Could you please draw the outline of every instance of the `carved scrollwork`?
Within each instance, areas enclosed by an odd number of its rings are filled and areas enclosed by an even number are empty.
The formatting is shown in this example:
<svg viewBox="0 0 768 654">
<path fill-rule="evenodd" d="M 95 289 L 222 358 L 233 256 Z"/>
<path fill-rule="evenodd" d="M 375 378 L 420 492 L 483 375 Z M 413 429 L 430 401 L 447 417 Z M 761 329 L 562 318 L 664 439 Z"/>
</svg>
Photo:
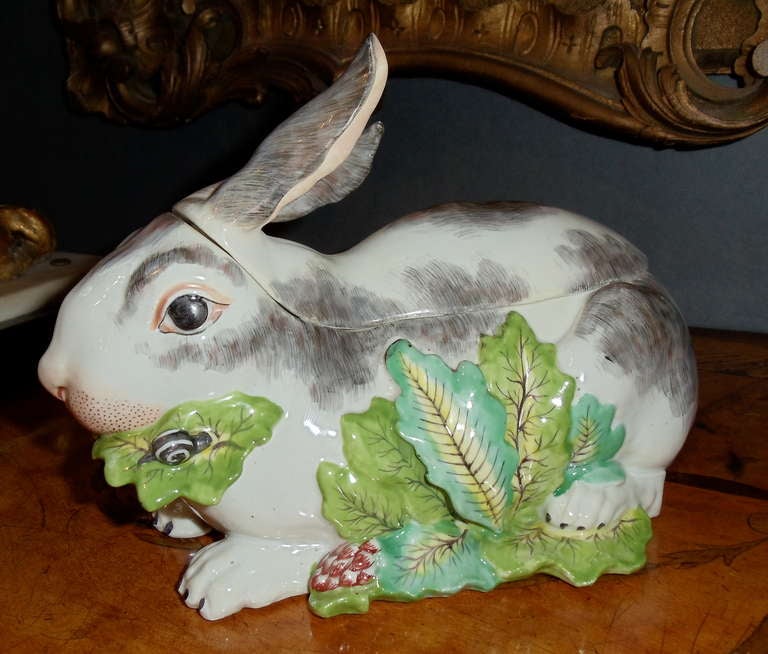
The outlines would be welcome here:
<svg viewBox="0 0 768 654">
<path fill-rule="evenodd" d="M 619 45 L 621 64 L 617 68 L 617 84 L 626 111 L 646 126 L 644 134 L 657 141 L 674 143 L 705 144 L 727 141 L 742 137 L 761 129 L 768 121 L 768 86 L 761 75 L 754 70 L 751 59 L 757 45 L 764 41 L 768 22 L 762 18 L 768 2 L 761 0 L 756 4 L 742 3 L 730 17 L 729 36 L 717 32 L 724 15 L 714 12 L 718 0 L 679 0 L 671 4 L 662 3 L 650 4 L 648 32 L 640 45 L 624 44 Z M 734 76 L 732 85 L 722 86 L 707 73 Z"/>
<path fill-rule="evenodd" d="M 279 87 L 305 101 L 337 76 L 368 32 L 376 32 L 384 45 L 394 72 L 425 72 L 488 82 L 558 109 L 577 121 L 663 144 L 702 145 L 738 139 L 768 124 L 768 0 L 435 0 L 108 0 L 58 0 L 59 13 L 67 39 L 72 68 L 68 88 L 85 109 L 102 113 L 116 121 L 163 125 L 187 120 L 220 103 L 235 99 L 259 104 L 270 87 Z M 732 76 L 738 83 L 721 86 L 722 76 Z"/>
</svg>

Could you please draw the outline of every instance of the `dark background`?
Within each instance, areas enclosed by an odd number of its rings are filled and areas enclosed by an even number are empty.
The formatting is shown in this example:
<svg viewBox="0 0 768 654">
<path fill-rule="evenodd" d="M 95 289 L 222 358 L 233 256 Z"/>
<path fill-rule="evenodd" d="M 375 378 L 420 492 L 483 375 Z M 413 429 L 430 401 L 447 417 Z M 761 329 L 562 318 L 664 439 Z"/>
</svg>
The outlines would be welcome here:
<svg viewBox="0 0 768 654">
<path fill-rule="evenodd" d="M 527 200 L 564 207 L 612 226 L 645 251 L 658 278 L 670 289 L 691 325 L 768 332 L 766 202 L 766 158 L 768 130 L 728 146 L 690 151 L 662 150 L 586 133 L 493 91 L 444 79 L 391 79 L 376 118 L 385 122 L 386 132 L 372 172 L 365 184 L 341 204 L 327 207 L 302 220 L 280 227 L 280 233 L 330 252 L 349 247 L 380 226 L 407 212 L 449 200 Z M 176 130 L 158 130 L 112 125 L 97 115 L 84 115 L 71 105 L 64 91 L 67 63 L 52 3 L 15 2 L 4 5 L 0 34 L 3 76 L 0 130 L 4 163 L 0 184 L 0 203 L 27 205 L 44 211 L 56 226 L 61 249 L 104 254 L 126 235 L 191 191 L 234 172 L 266 134 L 293 110 L 290 100 L 276 92 L 260 110 L 230 104 Z"/>
</svg>

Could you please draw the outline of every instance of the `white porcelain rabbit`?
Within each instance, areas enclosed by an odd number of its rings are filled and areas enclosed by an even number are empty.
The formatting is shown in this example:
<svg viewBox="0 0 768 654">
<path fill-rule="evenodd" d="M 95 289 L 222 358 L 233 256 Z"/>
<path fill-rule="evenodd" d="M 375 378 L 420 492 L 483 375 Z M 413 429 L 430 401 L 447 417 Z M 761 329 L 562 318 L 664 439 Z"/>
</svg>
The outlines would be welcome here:
<svg viewBox="0 0 768 654">
<path fill-rule="evenodd" d="M 40 364 L 40 379 L 88 429 L 100 433 L 122 431 L 151 423 L 168 409 L 188 400 L 219 397 L 234 390 L 267 397 L 285 410 L 270 442 L 248 455 L 242 474 L 215 506 L 202 506 L 180 499 L 157 513 L 157 528 L 177 537 L 198 536 L 211 526 L 227 535 L 194 555 L 179 586 L 187 604 L 211 619 L 306 592 L 310 567 L 341 539 L 323 517 L 315 475 L 319 461 L 344 462 L 338 430 L 340 414 L 365 410 L 372 396 L 395 397 L 397 390 L 383 365 L 383 354 L 393 341 L 404 336 L 424 351 L 437 353 L 451 366 L 476 358 L 479 336 L 493 332 L 512 309 L 522 314 L 542 341 L 556 343 L 559 367 L 576 379 L 576 397 L 590 393 L 617 407 L 616 420 L 626 426 L 627 438 L 616 458 L 628 473 L 624 481 L 606 485 L 578 482 L 546 506 L 549 520 L 567 530 L 606 524 L 639 503 L 651 516 L 659 512 L 665 468 L 682 445 L 695 411 L 696 376 L 686 328 L 672 301 L 647 272 L 645 257 L 619 235 L 589 220 L 561 210 L 522 204 L 449 204 L 401 218 L 343 254 L 326 256 L 293 242 L 267 236 L 261 228 L 269 222 L 291 220 L 345 196 L 365 179 L 383 130 L 379 123 L 365 127 L 385 87 L 386 59 L 378 40 L 371 36 L 345 74 L 333 86 L 297 112 L 264 141 L 248 164 L 230 179 L 194 194 L 127 240 L 82 280 L 63 302 L 51 344 Z"/>
</svg>

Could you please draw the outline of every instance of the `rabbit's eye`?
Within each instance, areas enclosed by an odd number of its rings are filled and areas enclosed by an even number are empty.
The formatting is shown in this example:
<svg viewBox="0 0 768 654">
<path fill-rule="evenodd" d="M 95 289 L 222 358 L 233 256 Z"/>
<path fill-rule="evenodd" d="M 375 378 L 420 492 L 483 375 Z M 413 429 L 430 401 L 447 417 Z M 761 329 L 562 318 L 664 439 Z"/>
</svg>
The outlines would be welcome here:
<svg viewBox="0 0 768 654">
<path fill-rule="evenodd" d="M 192 331 L 202 326 L 207 319 L 209 311 L 205 299 L 198 295 L 184 295 L 174 300 L 168 308 L 167 315 L 179 329 L 186 331 Z"/>
<path fill-rule="evenodd" d="M 189 293 L 175 298 L 168 306 L 158 327 L 160 331 L 165 333 L 192 334 L 200 332 L 209 324 L 215 321 L 227 305 L 215 302 L 198 293 Z"/>
</svg>

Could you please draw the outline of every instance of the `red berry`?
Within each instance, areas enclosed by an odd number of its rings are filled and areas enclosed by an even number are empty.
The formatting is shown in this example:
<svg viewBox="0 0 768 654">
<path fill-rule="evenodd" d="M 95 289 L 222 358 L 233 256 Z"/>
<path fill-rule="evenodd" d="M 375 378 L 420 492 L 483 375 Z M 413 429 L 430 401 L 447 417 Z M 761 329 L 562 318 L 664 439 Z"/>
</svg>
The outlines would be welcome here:
<svg viewBox="0 0 768 654">
<path fill-rule="evenodd" d="M 342 575 L 340 579 L 340 585 L 346 587 L 350 587 L 356 585 L 357 581 L 357 575 L 353 572 L 347 569 Z"/>
<path fill-rule="evenodd" d="M 313 575 L 310 586 L 312 590 L 323 592 L 329 590 L 328 585 L 328 579 L 327 575 L 321 575 Z"/>
<path fill-rule="evenodd" d="M 348 559 L 352 558 L 356 550 L 355 546 L 348 543 L 344 543 L 333 551 L 335 555 L 336 553 L 337 558 Z"/>
<path fill-rule="evenodd" d="M 331 566 L 329 573 L 332 576 L 337 577 L 341 575 L 349 566 L 350 562 L 348 559 L 336 559 Z"/>
<path fill-rule="evenodd" d="M 364 570 L 370 567 L 373 563 L 372 559 L 365 551 L 359 550 L 355 555 L 350 565 L 349 564 L 349 569 L 355 571 L 359 571 Z"/>
<path fill-rule="evenodd" d="M 358 573 L 356 581 L 358 585 L 362 585 L 366 584 L 370 582 L 374 579 L 374 576 L 363 571 Z"/>
<path fill-rule="evenodd" d="M 332 565 L 334 558 L 330 554 L 326 554 L 321 560 L 318 566 L 318 570 L 323 574 L 328 574 Z"/>
<path fill-rule="evenodd" d="M 359 549 L 372 554 L 378 553 L 379 549 L 376 544 L 372 541 L 367 541 L 360 545 Z"/>
</svg>

